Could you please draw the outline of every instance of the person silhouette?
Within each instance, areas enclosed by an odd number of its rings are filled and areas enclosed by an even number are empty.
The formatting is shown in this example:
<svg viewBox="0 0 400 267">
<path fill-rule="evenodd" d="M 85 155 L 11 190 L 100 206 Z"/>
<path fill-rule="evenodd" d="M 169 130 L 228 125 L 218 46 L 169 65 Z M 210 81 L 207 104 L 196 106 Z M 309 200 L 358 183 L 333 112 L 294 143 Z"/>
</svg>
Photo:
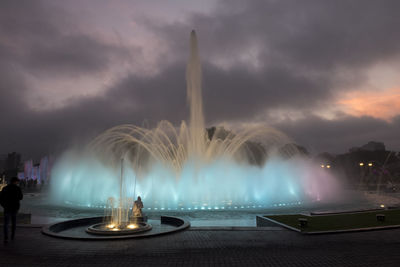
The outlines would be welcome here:
<svg viewBox="0 0 400 267">
<path fill-rule="evenodd" d="M 14 240 L 16 228 L 16 216 L 18 211 L 20 207 L 20 202 L 23 198 L 22 192 L 18 185 L 19 180 L 17 177 L 13 177 L 8 185 L 4 187 L 0 194 L 0 203 L 4 210 L 4 222 L 3 226 L 4 234 L 4 243 L 8 243 L 8 225 L 11 218 L 11 225 L 12 223 L 11 232 L 11 240 Z"/>
</svg>

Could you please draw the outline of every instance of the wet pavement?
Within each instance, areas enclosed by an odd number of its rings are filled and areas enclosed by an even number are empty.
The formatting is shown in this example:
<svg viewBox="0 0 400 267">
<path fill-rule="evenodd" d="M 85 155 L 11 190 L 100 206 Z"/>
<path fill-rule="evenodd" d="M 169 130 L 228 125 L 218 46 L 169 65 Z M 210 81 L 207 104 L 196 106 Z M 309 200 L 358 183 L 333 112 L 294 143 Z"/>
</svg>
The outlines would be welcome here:
<svg viewBox="0 0 400 267">
<path fill-rule="evenodd" d="M 41 228 L 23 227 L 18 227 L 16 240 L 5 245 L 1 244 L 0 255 L 0 266 L 153 266 L 398 266 L 400 259 L 400 230 L 390 230 L 330 235 L 306 236 L 280 228 L 248 228 L 244 227 L 233 230 L 229 230 L 222 228 L 194 228 L 169 235 L 142 239 L 111 241 L 79 241 L 59 239 L 41 234 Z"/>
<path fill-rule="evenodd" d="M 398 266 L 400 261 L 400 229 L 353 233 L 312 236 L 307 236 L 278 227 L 255 228 L 255 216 L 261 214 L 275 214 L 333 210 L 345 210 L 357 208 L 372 207 L 370 202 L 348 201 L 334 204 L 313 203 L 301 206 L 264 209 L 255 209 L 184 212 L 170 211 L 146 212 L 150 219 L 165 215 L 183 217 L 191 222 L 192 227 L 188 230 L 168 235 L 148 238 L 112 241 L 81 241 L 60 239 L 43 235 L 40 227 L 30 226 L 18 226 L 16 240 L 4 245 L 0 243 L 0 266 L 131 266 L 135 265 L 146 266 Z M 104 212 L 99 209 L 82 209 L 49 205 L 45 194 L 31 194 L 24 197 L 22 212 L 32 213 L 32 223 L 48 223 L 66 219 L 99 216 Z"/>
</svg>

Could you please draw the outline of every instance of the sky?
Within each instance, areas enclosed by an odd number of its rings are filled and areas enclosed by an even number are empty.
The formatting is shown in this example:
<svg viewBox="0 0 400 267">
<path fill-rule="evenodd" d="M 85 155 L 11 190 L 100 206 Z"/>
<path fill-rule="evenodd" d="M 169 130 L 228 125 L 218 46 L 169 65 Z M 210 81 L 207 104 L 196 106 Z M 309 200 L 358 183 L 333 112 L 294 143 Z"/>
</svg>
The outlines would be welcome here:
<svg viewBox="0 0 400 267">
<path fill-rule="evenodd" d="M 71 147 L 83 145 L 108 128 L 121 124 L 154 125 L 161 120 L 168 120 L 177 125 L 189 117 L 186 95 L 185 70 L 189 53 L 189 38 L 191 30 L 196 29 L 203 70 L 203 101 L 207 126 L 222 125 L 231 130 L 251 124 L 269 125 L 280 130 L 315 154 L 322 152 L 344 153 L 351 147 L 360 146 L 370 141 L 383 141 L 388 149 L 400 151 L 400 33 L 399 0 L 355 0 L 351 1 L 289 0 L 201 0 L 151 0 L 145 1 L 123 0 L 73 0 L 67 1 L 37 0 L 1 0 L 0 8 L 0 154 L 16 151 L 29 158 L 62 151 Z"/>
</svg>

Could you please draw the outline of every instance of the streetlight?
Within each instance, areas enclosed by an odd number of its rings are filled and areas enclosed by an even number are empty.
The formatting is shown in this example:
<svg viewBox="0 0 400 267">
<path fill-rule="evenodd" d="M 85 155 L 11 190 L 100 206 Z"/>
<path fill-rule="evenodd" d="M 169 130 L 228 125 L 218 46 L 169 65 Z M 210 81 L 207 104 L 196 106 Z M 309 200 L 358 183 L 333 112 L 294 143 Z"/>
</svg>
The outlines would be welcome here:
<svg viewBox="0 0 400 267">
<path fill-rule="evenodd" d="M 323 164 L 320 165 L 322 169 L 323 168 L 326 166 Z"/>
<path fill-rule="evenodd" d="M 367 166 L 372 167 L 373 165 L 373 163 L 371 162 L 367 164 L 369 165 Z"/>
<path fill-rule="evenodd" d="M 327 165 L 326 168 L 328 168 L 328 169 L 332 167 L 329 165 Z"/>
<path fill-rule="evenodd" d="M 364 181 L 365 172 L 364 167 L 364 163 L 362 162 L 359 163 L 360 169 L 360 180 L 359 185 L 360 189 L 362 188 Z"/>
</svg>

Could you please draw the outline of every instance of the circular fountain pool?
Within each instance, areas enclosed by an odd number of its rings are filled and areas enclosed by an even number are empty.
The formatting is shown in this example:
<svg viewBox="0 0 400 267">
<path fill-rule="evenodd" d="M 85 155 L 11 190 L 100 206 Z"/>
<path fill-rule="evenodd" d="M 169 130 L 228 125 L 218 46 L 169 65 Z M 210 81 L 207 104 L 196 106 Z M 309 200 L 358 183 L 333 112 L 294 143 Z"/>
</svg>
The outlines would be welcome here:
<svg viewBox="0 0 400 267">
<path fill-rule="evenodd" d="M 98 217 L 94 217 L 70 220 L 49 225 L 42 228 L 42 233 L 54 237 L 67 239 L 86 240 L 105 240 L 137 238 L 142 238 L 168 234 L 187 229 L 191 225 L 188 221 L 177 217 L 167 216 L 161 216 L 159 220 L 149 220 L 149 223 L 140 222 L 138 227 L 134 229 L 119 229 L 118 231 L 108 230 L 105 229 L 106 225 L 102 222 L 104 218 L 102 216 Z"/>
<path fill-rule="evenodd" d="M 87 233 L 97 235 L 129 235 L 143 232 L 148 231 L 152 229 L 152 225 L 149 224 L 144 222 L 134 224 L 118 225 L 104 223 L 100 223 L 89 226 L 86 230 Z"/>
</svg>

